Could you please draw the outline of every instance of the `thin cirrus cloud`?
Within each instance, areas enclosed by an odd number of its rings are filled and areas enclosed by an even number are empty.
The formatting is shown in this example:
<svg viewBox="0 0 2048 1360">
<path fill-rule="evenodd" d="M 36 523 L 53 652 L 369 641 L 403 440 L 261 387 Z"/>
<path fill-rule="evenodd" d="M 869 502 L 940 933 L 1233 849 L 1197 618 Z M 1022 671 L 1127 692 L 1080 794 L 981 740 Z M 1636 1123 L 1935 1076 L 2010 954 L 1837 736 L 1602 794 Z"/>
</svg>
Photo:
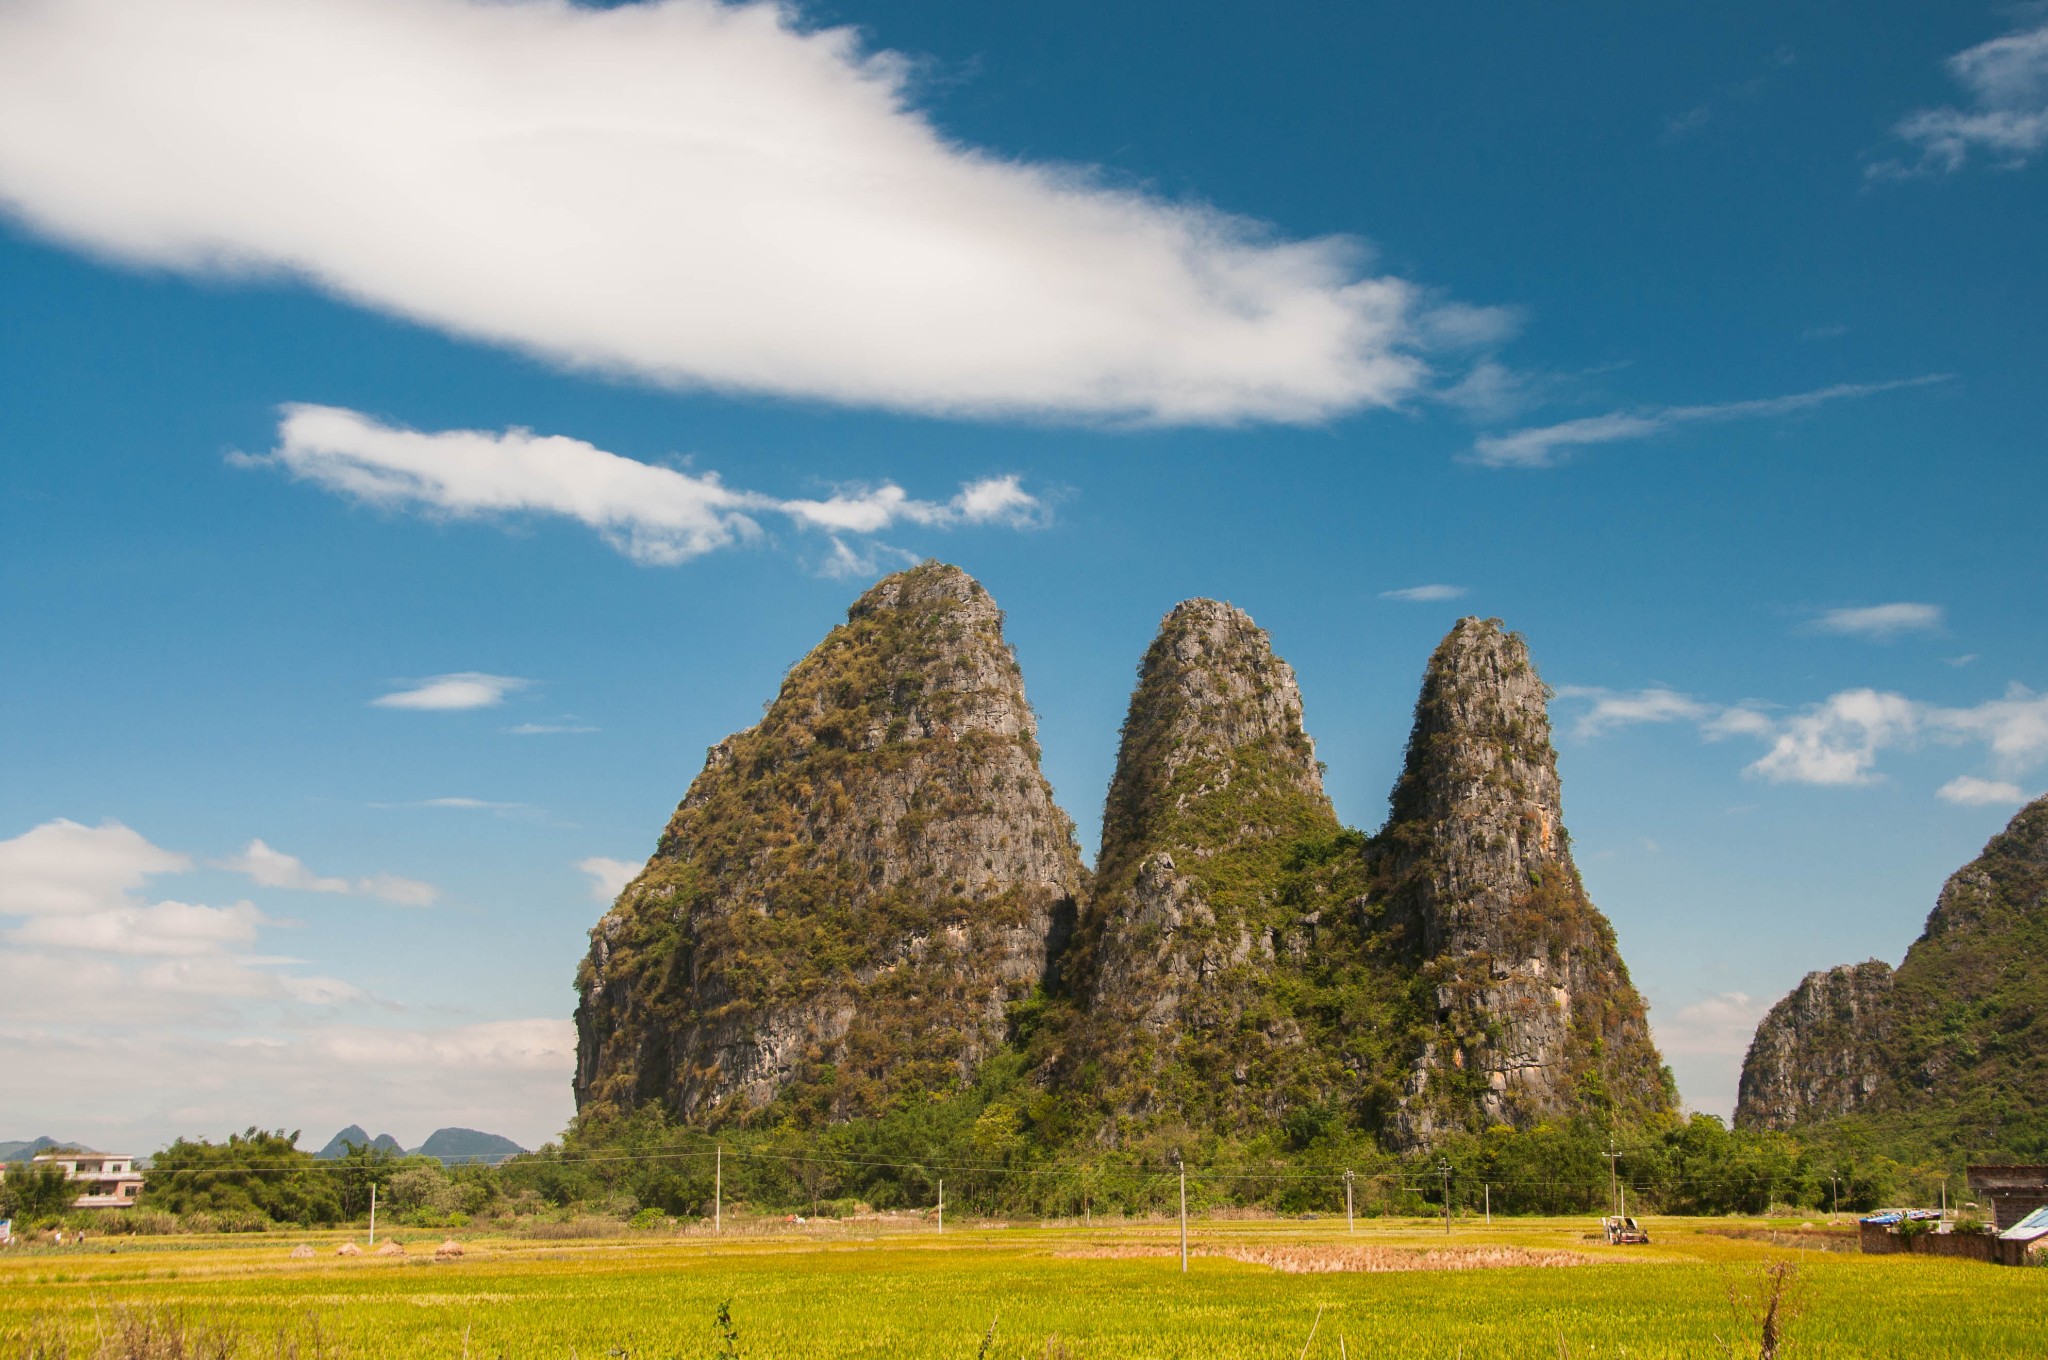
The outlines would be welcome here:
<svg viewBox="0 0 2048 1360">
<path fill-rule="evenodd" d="M 1916 110 L 1894 126 L 1894 133 L 1916 152 L 1910 160 L 1889 159 L 1872 163 L 1865 173 L 1875 180 L 1958 172 L 1979 158 L 1999 168 L 2019 169 L 2048 144 L 2048 22 L 1970 47 L 1946 59 L 1947 72 L 1968 95 L 1967 107 L 1951 105 Z"/>
<path fill-rule="evenodd" d="M 1829 403 L 1948 381 L 1952 375 L 1932 374 L 1886 382 L 1839 384 L 1785 396 L 1712 404 L 1631 409 L 1477 438 L 1468 459 L 1493 468 L 1546 468 L 1558 465 L 1571 451 L 1599 445 L 1646 439 L 1686 425 L 1789 415 Z"/>
<path fill-rule="evenodd" d="M 950 140 L 912 100 L 913 59 L 865 48 L 852 28 L 807 30 L 790 4 L 663 0 L 599 8 L 551 0 L 191 0 L 172 5 L 70 0 L 0 6 L 0 202 L 41 233 L 118 261 L 206 276 L 285 275 L 365 307 L 579 368 L 653 381 L 935 414 L 1214 424 L 1310 420 L 1399 402 L 1425 385 L 1438 332 L 1469 333 L 1468 309 L 1435 307 L 1412 282 L 1371 272 L 1365 249 L 1349 238 L 1294 239 L 1212 208 L 1111 186 L 1087 169 L 1028 161 Z"/>
<path fill-rule="evenodd" d="M 298 405 L 286 407 L 274 451 L 266 455 L 231 455 L 238 465 L 277 467 L 333 493 L 366 504 L 448 518 L 496 518 L 550 514 L 583 523 L 615 550 L 641 564 L 669 566 L 762 537 L 761 518 L 773 515 L 803 529 L 822 531 L 849 558 L 840 535 L 870 535 L 904 524 L 943 529 L 968 526 L 1031 528 L 1045 523 L 1046 507 L 1011 475 L 973 480 L 946 501 L 920 500 L 890 483 L 808 499 L 784 499 L 728 486 L 714 473 L 696 474 L 628 459 L 577 439 L 522 430 L 421 432 L 387 425 L 355 412 L 331 407 Z M 428 685 L 376 701 L 389 707 L 466 708 L 492 705 L 526 682 L 507 677 L 466 674 L 438 677 Z"/>
<path fill-rule="evenodd" d="M 260 839 L 254 839 L 238 854 L 215 862 L 217 867 L 245 875 L 261 886 L 309 892 L 370 897 L 400 905 L 431 906 L 439 897 L 438 890 L 429 884 L 384 872 L 354 879 L 316 874 L 300 858 L 273 848 Z"/>
<path fill-rule="evenodd" d="M 1574 734 L 1590 739 L 1627 726 L 1681 722 L 1693 724 L 1708 741 L 1742 736 L 1767 743 L 1765 752 L 1746 767 L 1745 773 L 1774 782 L 1826 786 L 1853 786 L 1875 783 L 1881 753 L 1924 743 L 1981 746 L 2004 775 L 2019 775 L 2048 763 L 2048 695 L 2014 683 L 2000 698 L 1960 707 L 1937 705 L 1870 688 L 1845 689 L 1795 712 L 1780 714 L 1758 703 L 1720 704 L 1663 686 L 1630 691 L 1591 687 L 1559 687 L 1559 699 L 1591 701 L 1573 725 Z M 2012 780 L 1962 776 L 1943 786 L 1938 795 L 1953 803 L 2021 802 L 2023 794 Z"/>
<path fill-rule="evenodd" d="M 1378 598 L 1392 601 L 1421 603 L 1450 601 L 1463 597 L 1467 592 L 1466 587 L 1439 583 L 1433 583 L 1411 587 L 1381 591 Z"/>
<path fill-rule="evenodd" d="M 1914 602 L 1894 602 L 1873 606 L 1839 608 L 1826 611 L 1812 622 L 1815 631 L 1887 642 L 1906 633 L 1939 631 L 1943 627 L 1944 613 L 1940 606 Z"/>
<path fill-rule="evenodd" d="M 423 711 L 459 711 L 499 706 L 509 694 L 530 686 L 530 680 L 479 672 L 458 672 L 408 681 L 405 687 L 371 700 L 372 706 Z"/>
</svg>

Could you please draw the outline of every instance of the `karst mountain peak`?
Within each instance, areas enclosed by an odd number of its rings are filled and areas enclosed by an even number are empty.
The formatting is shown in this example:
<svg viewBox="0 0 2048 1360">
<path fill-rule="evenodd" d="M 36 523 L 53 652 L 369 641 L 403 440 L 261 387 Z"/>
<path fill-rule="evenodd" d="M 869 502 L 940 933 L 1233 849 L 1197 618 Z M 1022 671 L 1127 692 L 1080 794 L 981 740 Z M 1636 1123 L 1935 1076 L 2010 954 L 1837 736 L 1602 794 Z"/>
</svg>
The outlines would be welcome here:
<svg viewBox="0 0 2048 1360">
<path fill-rule="evenodd" d="M 1398 915 L 1410 922 L 1423 972 L 1434 992 L 1435 1025 L 1412 1070 L 1396 1124 L 1404 1141 L 1426 1142 L 1436 1128 L 1480 1114 L 1486 1121 L 1524 1125 L 1570 1113 L 1588 1102 L 1636 1117 L 1663 1113 L 1675 1106 L 1675 1093 L 1650 1036 L 1646 1009 L 1621 960 L 1612 928 L 1588 897 L 1570 851 L 1547 709 L 1549 692 L 1531 661 L 1526 641 L 1494 618 L 1459 619 L 1429 660 L 1390 817 L 1378 840 L 1383 888 Z"/>
<path fill-rule="evenodd" d="M 1035 722 L 994 599 L 959 568 L 930 562 L 881 580 L 789 674 L 759 722 L 714 746 L 643 870 L 594 929 L 580 974 L 578 1108 L 597 1119 L 654 1104 L 684 1123 L 851 1121 L 916 1100 L 995 1091 L 1036 1138 L 1114 1145 L 1161 1131 L 1347 1127 L 1411 1147 L 1443 1131 L 1571 1116 L 1644 1117 L 1669 1108 L 1669 1086 L 1606 921 L 1588 902 L 1570 857 L 1542 687 L 1521 639 L 1492 620 L 1462 619 L 1430 660 L 1389 822 L 1375 837 L 1342 826 L 1325 791 L 1294 671 L 1247 613 L 1220 600 L 1188 599 L 1167 612 L 1140 662 L 1104 807 L 1101 850 L 1091 875 L 1039 769 Z"/>
<path fill-rule="evenodd" d="M 620 1111 L 655 1102 L 686 1121 L 736 1118 L 775 1104 L 805 1120 L 837 1120 L 871 1113 L 907 1091 L 956 1087 L 1005 1041 L 1005 1007 L 1039 987 L 1068 930 L 1084 876 L 1071 825 L 1039 771 L 1034 720 L 993 599 L 959 568 L 929 562 L 887 578 L 859 597 L 843 623 L 791 669 L 759 724 L 715 745 L 644 869 L 595 929 L 580 976 L 578 1107 Z"/>
<path fill-rule="evenodd" d="M 1852 1117 L 1864 1128 L 1905 1142 L 1967 1148 L 2039 1145 L 2048 1132 L 2040 1110 L 2048 1081 L 2048 873 L 2048 795 L 2023 806 L 1975 858 L 1944 883 L 1923 930 L 1896 969 L 1876 960 L 1810 973 L 1760 1021 L 1743 1066 L 1734 1121 L 1743 1128 L 1794 1129 Z"/>
</svg>

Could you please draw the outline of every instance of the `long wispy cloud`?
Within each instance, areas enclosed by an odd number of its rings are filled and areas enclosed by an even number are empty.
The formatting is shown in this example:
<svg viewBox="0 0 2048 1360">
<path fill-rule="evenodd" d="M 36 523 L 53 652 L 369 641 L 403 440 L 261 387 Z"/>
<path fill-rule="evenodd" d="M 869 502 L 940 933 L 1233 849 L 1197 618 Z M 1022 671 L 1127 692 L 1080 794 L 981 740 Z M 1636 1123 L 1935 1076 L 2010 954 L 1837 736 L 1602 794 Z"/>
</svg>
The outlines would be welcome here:
<svg viewBox="0 0 2048 1360">
<path fill-rule="evenodd" d="M 1938 632 L 1943 626 L 1943 610 L 1938 605 L 1916 602 L 1893 602 L 1872 606 L 1835 608 L 1824 612 L 1813 621 L 1814 631 L 1885 641 L 1913 632 Z"/>
<path fill-rule="evenodd" d="M 1888 159 L 1870 164 L 1866 174 L 1877 179 L 1957 172 L 1979 158 L 2001 168 L 2018 169 L 2048 145 L 2048 22 L 1973 46 L 1948 58 L 1944 66 L 1968 96 L 1966 106 L 1947 105 L 1915 111 L 1895 125 L 1894 132 L 1916 152 L 1910 160 Z"/>
<path fill-rule="evenodd" d="M 438 890 L 424 882 L 382 872 L 353 879 L 317 874 L 296 856 L 275 849 L 260 839 L 252 839 L 242 852 L 215 862 L 217 866 L 246 876 L 259 885 L 307 892 L 371 897 L 401 905 L 430 906 L 439 898 Z"/>
<path fill-rule="evenodd" d="M 499 706 L 509 694 L 531 687 L 531 680 L 480 672 L 457 672 L 405 682 L 403 687 L 372 700 L 373 706 L 423 711 L 460 711 Z"/>
<path fill-rule="evenodd" d="M 450 518 L 550 515 L 573 519 L 595 530 L 612 548 L 645 565 L 676 565 L 715 550 L 759 539 L 765 515 L 831 535 L 870 535 L 904 524 L 933 528 L 973 526 L 1032 527 L 1045 522 L 1046 506 L 1012 475 L 973 480 L 944 502 L 916 499 L 892 482 L 839 491 L 825 498 L 781 498 L 727 486 L 715 473 L 696 473 L 635 461 L 570 437 L 533 434 L 527 430 L 422 432 L 388 425 L 350 410 L 295 404 L 284 409 L 275 449 L 266 455 L 231 455 L 240 465 L 273 465 L 336 494 L 368 504 Z M 377 702 L 410 707 L 475 707 L 504 697 L 487 682 L 522 683 L 501 676 L 445 676 L 424 698 L 446 697 L 451 702 L 403 702 L 395 695 Z"/>
<path fill-rule="evenodd" d="M 1484 435 L 1476 440 L 1469 458 L 1476 463 L 1495 468 L 1544 468 L 1554 466 L 1573 450 L 1605 444 L 1646 439 L 1684 425 L 1792 415 L 1828 403 L 1947 381 L 1951 375 L 1932 374 L 1886 382 L 1837 384 L 1800 393 L 1715 404 L 1634 408 L 1497 434 Z"/>
<path fill-rule="evenodd" d="M 913 101 L 912 59 L 866 49 L 853 29 L 807 30 L 793 4 L 671 0 L 603 7 L 558 0 L 71 0 L 0 5 L 0 202 L 33 228 L 103 256 L 200 275 L 284 274 L 361 305 L 563 364 L 654 381 L 934 413 L 1183 422 L 1302 421 L 1400 401 L 1424 382 L 1436 325 L 1420 288 L 1371 271 L 1365 250 L 1349 238 L 1286 239 L 1262 223 L 1108 184 L 1087 169 L 1026 161 L 950 140 Z"/>
<path fill-rule="evenodd" d="M 1466 587 L 1443 583 L 1431 583 L 1416 586 L 1385 590 L 1379 593 L 1379 598 L 1392 601 L 1412 603 L 1425 603 L 1444 602 L 1460 598 L 1468 593 Z"/>
<path fill-rule="evenodd" d="M 1587 703 L 1571 727 L 1576 735 L 1589 739 L 1629 725 L 1692 723 L 1708 741 L 1742 736 L 1765 742 L 1767 750 L 1745 768 L 1747 773 L 1773 782 L 1848 787 L 1875 782 L 1881 753 L 1924 743 L 1982 746 L 2003 779 L 1963 776 L 1944 786 L 1939 795 L 1952 802 L 2019 801 L 2019 786 L 2010 779 L 2048 763 L 2048 695 L 2014 684 L 1999 698 L 1960 708 L 1917 701 L 1898 693 L 1865 688 L 1844 689 L 1796 711 L 1784 712 L 1757 702 L 1722 704 L 1666 687 L 1622 691 L 1596 687 L 1560 687 L 1559 699 Z"/>
</svg>

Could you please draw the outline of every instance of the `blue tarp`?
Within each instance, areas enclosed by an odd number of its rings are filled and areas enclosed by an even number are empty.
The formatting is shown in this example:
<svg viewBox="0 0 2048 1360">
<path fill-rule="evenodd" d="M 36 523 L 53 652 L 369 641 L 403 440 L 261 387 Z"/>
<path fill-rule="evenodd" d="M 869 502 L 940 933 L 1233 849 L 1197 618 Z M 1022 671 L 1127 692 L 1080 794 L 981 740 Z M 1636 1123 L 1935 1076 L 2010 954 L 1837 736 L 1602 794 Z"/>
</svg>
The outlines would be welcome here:
<svg viewBox="0 0 2048 1360">
<path fill-rule="evenodd" d="M 2000 1235 L 2003 1240 L 2031 1241 L 2048 1236 L 2048 1205 L 2027 1215 Z"/>
</svg>

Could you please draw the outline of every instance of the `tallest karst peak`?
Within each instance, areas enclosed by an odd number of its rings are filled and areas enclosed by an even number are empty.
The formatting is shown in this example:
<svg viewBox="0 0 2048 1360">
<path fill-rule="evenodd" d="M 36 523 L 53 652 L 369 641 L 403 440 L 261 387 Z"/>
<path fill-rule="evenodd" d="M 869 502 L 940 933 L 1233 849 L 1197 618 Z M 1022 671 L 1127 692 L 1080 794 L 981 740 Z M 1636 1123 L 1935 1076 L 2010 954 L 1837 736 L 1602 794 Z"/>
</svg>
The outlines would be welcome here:
<svg viewBox="0 0 2048 1360">
<path fill-rule="evenodd" d="M 1550 692 L 1532 665 L 1525 641 L 1495 619 L 1460 619 L 1429 660 L 1388 822 L 1378 838 L 1382 883 L 1392 908 L 1407 918 L 1437 1010 L 1434 1036 L 1415 1063 L 1395 1130 L 1405 1141 L 1423 1142 L 1439 1127 L 1492 1123 L 1526 1125 L 1569 1113 L 1653 1114 L 1674 1105 L 1670 1079 L 1651 1040 L 1645 1008 L 1622 963 L 1611 926 L 1588 898 L 1570 851 L 1547 708 Z"/>
<path fill-rule="evenodd" d="M 752 1115 L 771 1104 L 801 1124 L 873 1114 L 904 1095 L 960 1088 L 1005 1041 L 1005 1008 L 1042 983 L 1068 931 L 1084 876 L 1070 826 L 1039 770 L 1034 719 L 993 598 L 958 567 L 928 562 L 880 581 L 855 602 L 842 623 L 790 670 L 759 723 L 714 746 L 646 865 L 596 927 L 579 977 L 577 1098 L 580 1112 L 597 1117 L 655 1103 L 691 1123 Z"/>
</svg>

